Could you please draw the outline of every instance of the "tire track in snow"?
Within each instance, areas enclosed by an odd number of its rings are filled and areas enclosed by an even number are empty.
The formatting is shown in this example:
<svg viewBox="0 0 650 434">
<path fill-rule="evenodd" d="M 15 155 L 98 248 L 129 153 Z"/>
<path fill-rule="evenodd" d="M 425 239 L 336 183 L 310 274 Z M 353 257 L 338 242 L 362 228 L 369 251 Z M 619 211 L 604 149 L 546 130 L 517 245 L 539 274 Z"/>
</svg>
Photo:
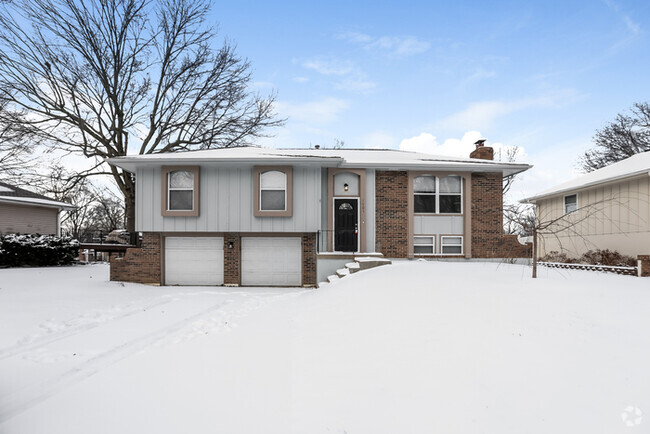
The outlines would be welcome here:
<svg viewBox="0 0 650 434">
<path fill-rule="evenodd" d="M 0 351 L 0 360 L 19 355 L 22 355 L 40 347 L 45 346 L 63 339 L 75 336 L 111 322 L 125 318 L 140 313 L 145 310 L 156 308 L 168 304 L 174 300 L 170 297 L 169 299 L 163 300 L 156 303 L 128 311 L 104 321 L 91 322 L 74 326 L 71 326 L 60 331 L 46 334 L 32 341 L 24 343 L 19 343 L 1 350 Z"/>
<path fill-rule="evenodd" d="M 221 302 L 173 324 L 124 343 L 100 354 L 88 360 L 78 367 L 69 370 L 53 379 L 44 382 L 15 392 L 6 397 L 0 397 L 0 423 L 5 422 L 75 384 L 150 346 L 166 336 L 187 326 L 227 304 L 228 300 Z"/>
</svg>

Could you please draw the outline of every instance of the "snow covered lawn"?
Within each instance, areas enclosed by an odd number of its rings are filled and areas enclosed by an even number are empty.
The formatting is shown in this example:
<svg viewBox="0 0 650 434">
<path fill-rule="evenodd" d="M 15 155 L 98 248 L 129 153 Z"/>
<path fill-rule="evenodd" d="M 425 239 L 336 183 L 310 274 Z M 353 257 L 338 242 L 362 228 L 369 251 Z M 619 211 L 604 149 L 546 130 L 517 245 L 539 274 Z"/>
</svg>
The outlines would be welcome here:
<svg viewBox="0 0 650 434">
<path fill-rule="evenodd" d="M 415 261 L 359 272 L 316 291 L 291 288 L 204 288 L 157 287 L 109 282 L 107 265 L 56 268 L 0 270 L 0 433 L 495 433 L 619 433 L 650 430 L 650 279 L 578 271 L 540 269 L 540 279 L 531 280 L 529 267 L 499 264 L 422 262 Z"/>
</svg>

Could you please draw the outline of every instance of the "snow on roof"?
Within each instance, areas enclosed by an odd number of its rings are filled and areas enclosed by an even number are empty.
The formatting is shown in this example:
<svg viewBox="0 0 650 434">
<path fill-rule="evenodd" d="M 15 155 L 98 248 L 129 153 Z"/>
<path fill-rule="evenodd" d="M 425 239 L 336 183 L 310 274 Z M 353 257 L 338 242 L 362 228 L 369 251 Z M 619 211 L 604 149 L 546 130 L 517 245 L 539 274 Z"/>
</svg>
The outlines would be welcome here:
<svg viewBox="0 0 650 434">
<path fill-rule="evenodd" d="M 109 163 L 133 172 L 138 165 L 152 163 L 165 163 L 184 162 L 204 163 L 211 162 L 238 163 L 266 162 L 271 161 L 278 163 L 292 163 L 297 161 L 307 163 L 316 163 L 326 167 L 408 168 L 425 168 L 433 166 L 439 169 L 460 170 L 502 171 L 506 174 L 518 173 L 526 170 L 532 166 L 525 164 L 456 157 L 451 157 L 405 151 L 385 149 L 281 149 L 246 146 L 244 147 L 222 148 L 186 152 L 143 155 L 119 157 L 108 159 Z"/>
<path fill-rule="evenodd" d="M 22 197 L 4 196 L 0 195 L 0 202 L 9 203 L 26 204 L 42 206 L 59 208 L 68 210 L 72 210 L 76 208 L 76 207 L 67 203 L 57 201 L 49 199 L 44 199 L 29 197 Z"/>
<path fill-rule="evenodd" d="M 522 200 L 522 202 L 534 202 L 539 199 L 556 195 L 601 184 L 644 174 L 650 175 L 650 150 L 633 156 L 613 164 L 586 174 Z"/>
</svg>

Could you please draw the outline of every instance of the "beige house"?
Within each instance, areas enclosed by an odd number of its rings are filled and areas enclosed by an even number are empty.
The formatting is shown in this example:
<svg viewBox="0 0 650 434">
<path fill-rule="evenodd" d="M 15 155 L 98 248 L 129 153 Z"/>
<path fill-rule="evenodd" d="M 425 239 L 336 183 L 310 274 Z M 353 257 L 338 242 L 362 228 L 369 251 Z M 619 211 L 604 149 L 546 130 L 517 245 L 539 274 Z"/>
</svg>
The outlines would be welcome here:
<svg viewBox="0 0 650 434">
<path fill-rule="evenodd" d="M 522 202 L 535 204 L 539 222 L 553 223 L 545 235 L 540 235 L 538 255 L 543 256 L 552 251 L 562 252 L 571 257 L 579 257 L 588 250 L 601 249 L 615 250 L 628 256 L 647 255 L 650 251 L 650 152 L 645 152 L 589 173 L 523 200 Z"/>
<path fill-rule="evenodd" d="M 0 234 L 12 233 L 31 234 L 45 234 L 60 235 L 60 211 L 65 210 L 71 210 L 76 208 L 69 204 L 53 200 L 45 196 L 4 183 L 0 183 Z"/>
</svg>

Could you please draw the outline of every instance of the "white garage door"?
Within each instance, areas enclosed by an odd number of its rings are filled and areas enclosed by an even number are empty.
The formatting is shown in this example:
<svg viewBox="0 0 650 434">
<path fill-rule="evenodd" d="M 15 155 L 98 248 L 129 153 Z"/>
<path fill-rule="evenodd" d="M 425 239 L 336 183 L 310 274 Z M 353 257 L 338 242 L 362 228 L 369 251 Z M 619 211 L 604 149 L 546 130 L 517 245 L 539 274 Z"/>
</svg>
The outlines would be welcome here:
<svg viewBox="0 0 650 434">
<path fill-rule="evenodd" d="M 242 285 L 247 286 L 301 286 L 301 252 L 301 238 L 297 237 L 243 237 L 242 242 L 241 263 Z"/>
<path fill-rule="evenodd" d="M 222 285 L 224 281 L 224 241 L 222 237 L 166 237 L 165 242 L 165 285 Z"/>
</svg>

